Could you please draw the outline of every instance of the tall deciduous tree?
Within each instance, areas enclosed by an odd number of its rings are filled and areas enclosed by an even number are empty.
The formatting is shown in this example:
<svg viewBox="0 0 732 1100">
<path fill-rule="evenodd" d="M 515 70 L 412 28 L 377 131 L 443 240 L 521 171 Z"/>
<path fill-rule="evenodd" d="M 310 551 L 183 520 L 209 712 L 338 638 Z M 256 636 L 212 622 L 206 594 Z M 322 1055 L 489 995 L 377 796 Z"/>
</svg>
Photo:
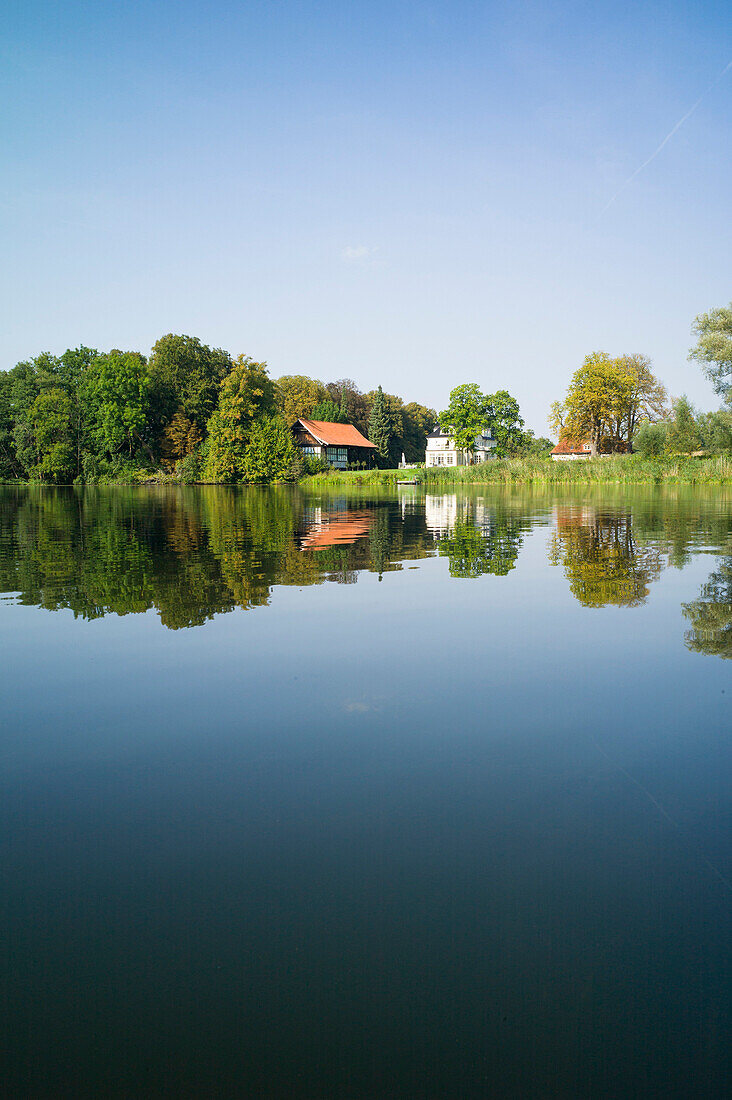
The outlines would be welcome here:
<svg viewBox="0 0 732 1100">
<path fill-rule="evenodd" d="M 346 422 L 354 424 L 364 435 L 368 435 L 369 406 L 366 398 L 354 381 L 348 378 L 343 378 L 326 384 L 326 389 L 333 402 L 338 405 L 344 414 Z"/>
<path fill-rule="evenodd" d="M 254 420 L 260 416 L 272 414 L 275 410 L 275 395 L 274 384 L 268 376 L 266 364 L 255 362 L 248 357 L 239 356 L 233 368 L 221 383 L 218 404 L 208 423 L 208 439 L 206 463 L 204 472 L 207 479 L 217 481 L 234 481 L 243 477 L 245 453 Z"/>
<path fill-rule="evenodd" d="M 290 428 L 280 416 L 263 416 L 253 422 L 251 429 L 249 441 L 245 451 L 242 469 L 243 480 L 253 482 L 265 482 L 290 479 L 297 467 L 299 454 L 293 440 Z"/>
<path fill-rule="evenodd" d="M 689 358 L 700 362 L 705 373 L 712 383 L 716 392 L 724 395 L 732 385 L 732 301 L 729 306 L 716 308 L 696 317 L 692 330 L 698 338 L 697 343 L 690 351 Z"/>
<path fill-rule="evenodd" d="M 131 456 L 136 444 L 142 441 L 147 427 L 150 405 L 150 380 L 145 357 L 139 353 L 114 350 L 107 354 L 98 356 L 89 366 L 84 376 L 83 390 L 85 405 L 89 412 L 92 435 L 99 453 L 113 456 L 124 448 Z"/>
<path fill-rule="evenodd" d="M 439 420 L 443 431 L 450 432 L 454 437 L 456 446 L 467 454 L 469 462 L 474 455 L 476 438 L 488 427 L 492 411 L 489 397 L 483 394 L 476 382 L 455 387 L 450 393 L 450 401 L 447 409 L 440 413 Z"/>
<path fill-rule="evenodd" d="M 216 406 L 221 382 L 232 369 L 232 359 L 228 352 L 205 345 L 197 338 L 185 335 L 167 334 L 156 342 L 151 352 L 150 367 L 154 413 L 161 427 L 171 420 L 176 411 L 181 410 L 202 431 Z"/>
<path fill-rule="evenodd" d="M 34 472 L 43 479 L 61 481 L 71 479 L 75 472 L 75 456 L 73 418 L 73 405 L 68 393 L 60 387 L 51 387 L 43 390 L 34 401 L 31 414 L 31 424 L 38 459 Z"/>
<path fill-rule="evenodd" d="M 667 392 L 665 386 L 652 373 L 650 360 L 647 356 L 635 353 L 622 356 L 615 361 L 616 365 L 632 379 L 633 384 L 628 399 L 626 408 L 622 412 L 617 424 L 617 434 L 631 450 L 636 431 L 642 422 L 655 423 L 667 416 Z"/>
<path fill-rule="evenodd" d="M 587 440 L 590 444 L 592 456 L 596 456 L 604 442 L 608 440 L 617 445 L 619 441 L 617 433 L 631 401 L 634 390 L 634 378 L 605 352 L 595 352 L 586 357 L 583 364 L 575 373 L 571 381 L 565 401 L 552 407 L 553 423 L 562 421 L 561 438 L 577 442 Z"/>
<path fill-rule="evenodd" d="M 285 375 L 275 381 L 275 401 L 278 412 L 289 426 L 301 418 L 314 418 L 314 409 L 318 403 L 328 399 L 328 394 L 322 382 L 302 375 Z"/>
<path fill-rule="evenodd" d="M 497 443 L 496 452 L 497 457 L 506 457 L 517 452 L 525 439 L 523 431 L 524 421 L 520 414 L 518 401 L 504 389 L 486 397 L 489 408 L 488 426 Z"/>
<path fill-rule="evenodd" d="M 32 422 L 32 411 L 35 400 L 44 389 L 58 385 L 58 359 L 47 353 L 42 353 L 34 358 L 20 362 L 10 371 L 9 397 L 12 422 L 13 446 L 18 464 L 26 475 L 32 474 L 36 469 L 39 459 Z"/>
</svg>

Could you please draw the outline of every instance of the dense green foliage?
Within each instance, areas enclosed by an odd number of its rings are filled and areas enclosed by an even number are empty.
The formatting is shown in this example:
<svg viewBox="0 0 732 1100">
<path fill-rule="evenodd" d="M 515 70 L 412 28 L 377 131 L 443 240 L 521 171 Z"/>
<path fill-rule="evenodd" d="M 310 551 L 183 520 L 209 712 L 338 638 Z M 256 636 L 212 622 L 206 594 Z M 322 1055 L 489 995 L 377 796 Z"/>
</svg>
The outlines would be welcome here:
<svg viewBox="0 0 732 1100">
<path fill-rule="evenodd" d="M 367 437 L 374 404 L 381 433 L 381 462 L 384 467 L 397 466 L 403 452 L 411 462 L 423 460 L 427 433 L 436 421 L 435 411 L 415 402 L 405 405 L 400 397 L 375 391 L 364 395 L 350 378 L 326 384 L 302 375 L 286 375 L 272 381 L 265 364 L 204 345 L 195 337 L 167 333 L 156 342 L 148 359 L 138 352 L 117 349 L 104 353 L 81 346 L 58 357 L 44 353 L 0 374 L 0 479 L 27 479 L 68 484 L 78 478 L 87 482 L 132 481 L 166 478 L 187 482 L 292 479 L 328 468 L 325 459 L 295 453 L 285 435 L 300 417 L 354 424 Z"/>
<path fill-rule="evenodd" d="M 292 402 L 292 388 L 276 386 L 268 376 L 266 365 L 241 356 L 235 361 L 225 352 L 207 347 L 193 337 L 168 335 L 156 342 L 149 361 L 140 353 L 115 350 L 103 354 L 83 347 L 56 357 L 44 353 L 0 375 L 0 477 L 68 483 L 78 478 L 88 481 L 137 480 L 155 475 L 162 468 L 187 483 L 204 478 L 217 481 L 270 480 L 298 477 L 303 469 L 286 424 L 277 411 L 284 392 Z M 323 385 L 314 383 L 316 395 L 326 394 Z"/>
<path fill-rule="evenodd" d="M 691 454 L 718 455 L 732 455 L 732 406 L 728 403 L 716 411 L 701 413 L 692 405 L 686 396 L 673 400 L 671 412 L 665 420 L 654 423 L 643 422 L 637 433 L 634 442 L 635 449 L 644 457 L 675 456 Z"/>
<path fill-rule="evenodd" d="M 237 481 L 245 478 L 246 462 L 246 453 L 254 423 L 258 417 L 271 415 L 275 409 L 274 385 L 268 377 L 265 365 L 240 355 L 233 368 L 221 384 L 217 406 L 208 423 L 208 434 L 204 465 L 205 480 L 218 481 Z"/>
<path fill-rule="evenodd" d="M 700 362 L 707 376 L 713 384 L 716 392 L 722 395 L 727 394 L 732 386 L 732 303 L 726 307 L 717 308 L 696 317 L 693 327 L 693 332 L 698 338 L 697 344 L 691 349 L 689 357 Z"/>
<path fill-rule="evenodd" d="M 329 398 L 318 402 L 312 412 L 312 419 L 318 421 L 330 423 L 344 423 L 348 422 L 347 414 Z"/>
<path fill-rule="evenodd" d="M 635 437 L 634 445 L 637 452 L 645 458 L 658 457 L 665 452 L 667 437 L 667 425 L 663 423 L 653 423 L 647 422 L 642 424 Z"/>
<path fill-rule="evenodd" d="M 151 384 L 155 394 L 157 416 L 166 424 L 179 409 L 203 431 L 217 403 L 220 384 L 232 369 L 233 363 L 229 353 L 221 349 L 213 349 L 201 343 L 198 338 L 182 335 L 167 334 L 158 340 L 152 350 L 150 361 Z"/>
<path fill-rule="evenodd" d="M 543 454 L 554 445 L 548 440 L 536 440 L 533 433 L 524 431 L 524 423 L 517 400 L 506 390 L 500 390 L 493 394 L 483 394 L 476 382 L 455 387 L 450 394 L 450 402 L 439 418 L 442 428 L 454 436 L 457 447 L 464 452 L 470 464 L 474 455 L 476 438 L 483 433 L 488 433 L 496 442 L 494 456 L 501 458 L 523 454 Z"/>
<path fill-rule="evenodd" d="M 244 455 L 242 470 L 243 480 L 250 482 L 265 482 L 288 479 L 300 473 L 300 455 L 288 427 L 280 417 L 275 415 L 257 418 L 253 421 L 247 446 Z"/>
</svg>

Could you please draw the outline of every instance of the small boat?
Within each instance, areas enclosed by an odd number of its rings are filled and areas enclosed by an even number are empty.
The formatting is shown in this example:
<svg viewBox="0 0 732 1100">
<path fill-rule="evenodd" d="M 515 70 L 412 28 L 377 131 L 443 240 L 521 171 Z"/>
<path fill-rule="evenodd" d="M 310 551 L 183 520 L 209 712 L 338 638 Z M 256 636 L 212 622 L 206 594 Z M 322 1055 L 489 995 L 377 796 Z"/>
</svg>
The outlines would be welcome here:
<svg viewBox="0 0 732 1100">
<path fill-rule="evenodd" d="M 411 480 L 397 480 L 396 485 L 414 485 L 419 484 L 415 478 Z"/>
</svg>

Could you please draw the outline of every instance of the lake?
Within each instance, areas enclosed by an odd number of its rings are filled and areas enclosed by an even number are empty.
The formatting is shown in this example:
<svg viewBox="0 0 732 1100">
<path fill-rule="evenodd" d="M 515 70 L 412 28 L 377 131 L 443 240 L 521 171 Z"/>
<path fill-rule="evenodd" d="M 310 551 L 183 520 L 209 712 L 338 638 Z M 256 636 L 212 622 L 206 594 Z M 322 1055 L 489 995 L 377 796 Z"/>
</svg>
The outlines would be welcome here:
<svg viewBox="0 0 732 1100">
<path fill-rule="evenodd" d="M 0 487 L 2 965 L 6 1046 L 4 1085 L 11 1096 L 244 1096 L 282 1098 L 571 1097 L 721 1097 L 730 1094 L 732 927 L 732 493 L 681 489 L 568 493 L 477 491 L 432 495 L 407 486 L 397 495 L 296 489 L 156 488 L 53 489 Z"/>
</svg>

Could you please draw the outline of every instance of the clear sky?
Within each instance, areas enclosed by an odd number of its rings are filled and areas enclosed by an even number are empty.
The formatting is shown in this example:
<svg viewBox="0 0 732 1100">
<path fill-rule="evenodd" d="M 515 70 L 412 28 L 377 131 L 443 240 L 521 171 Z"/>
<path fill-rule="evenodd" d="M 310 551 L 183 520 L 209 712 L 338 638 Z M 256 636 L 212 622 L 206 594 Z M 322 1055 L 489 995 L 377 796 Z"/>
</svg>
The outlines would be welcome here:
<svg viewBox="0 0 732 1100">
<path fill-rule="evenodd" d="M 79 345 L 148 349 L 159 336 L 172 330 L 268 362 L 273 376 L 301 372 L 327 381 L 344 375 L 441 409 L 452 385 L 475 380 L 486 390 L 506 388 L 519 399 L 527 424 L 543 435 L 550 401 L 564 394 L 569 377 L 589 351 L 646 352 L 673 394 L 684 392 L 705 409 L 719 404 L 697 365 L 686 362 L 694 315 L 732 299 L 731 196 L 732 186 L 732 69 L 717 79 L 732 58 L 732 6 L 727 2 L 446 2 L 267 0 L 239 3 L 6 0 L 0 35 L 0 164 L 2 172 L 1 368 L 34 354 Z M 624 185 L 671 133 L 658 155 Z"/>
</svg>

